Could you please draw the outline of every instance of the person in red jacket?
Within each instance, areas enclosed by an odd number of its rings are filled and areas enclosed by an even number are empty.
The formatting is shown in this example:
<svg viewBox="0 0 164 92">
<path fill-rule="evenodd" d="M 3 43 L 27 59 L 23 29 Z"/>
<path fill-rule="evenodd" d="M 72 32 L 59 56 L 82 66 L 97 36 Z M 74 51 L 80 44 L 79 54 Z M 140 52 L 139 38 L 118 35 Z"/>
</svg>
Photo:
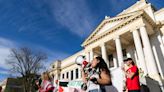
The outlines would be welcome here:
<svg viewBox="0 0 164 92">
<path fill-rule="evenodd" d="M 134 63 L 132 59 L 133 58 L 128 58 L 124 60 L 124 62 L 129 68 L 127 70 L 123 69 L 125 73 L 126 79 L 126 86 L 128 90 L 128 92 L 140 92 L 140 88 L 139 77 L 139 72 L 137 67 Z"/>
</svg>

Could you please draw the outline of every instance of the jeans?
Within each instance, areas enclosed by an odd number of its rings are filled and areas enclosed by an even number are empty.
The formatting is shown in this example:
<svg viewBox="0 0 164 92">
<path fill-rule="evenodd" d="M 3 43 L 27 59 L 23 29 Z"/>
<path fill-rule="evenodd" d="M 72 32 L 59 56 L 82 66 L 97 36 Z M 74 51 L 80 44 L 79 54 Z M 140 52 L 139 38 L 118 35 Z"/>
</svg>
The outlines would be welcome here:
<svg viewBox="0 0 164 92">
<path fill-rule="evenodd" d="M 89 92 L 102 92 L 97 89 L 95 89 L 93 90 L 89 90 Z"/>
<path fill-rule="evenodd" d="M 128 90 L 128 92 L 140 92 L 140 90 Z"/>
</svg>

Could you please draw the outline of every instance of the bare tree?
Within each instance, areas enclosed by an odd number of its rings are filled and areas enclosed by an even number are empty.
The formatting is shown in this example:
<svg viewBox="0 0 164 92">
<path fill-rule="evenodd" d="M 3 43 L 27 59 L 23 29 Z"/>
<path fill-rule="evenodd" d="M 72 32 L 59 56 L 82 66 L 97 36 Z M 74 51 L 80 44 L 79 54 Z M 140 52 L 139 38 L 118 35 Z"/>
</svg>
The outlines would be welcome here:
<svg viewBox="0 0 164 92">
<path fill-rule="evenodd" d="M 22 47 L 24 48 L 14 49 L 16 48 L 12 49 L 11 50 L 11 54 L 9 55 L 9 59 L 6 60 L 9 65 L 11 65 L 11 71 L 19 74 L 22 76 L 24 85 L 25 92 L 30 92 L 31 90 L 31 84 L 33 83 L 31 83 L 36 74 L 38 73 L 40 69 L 44 68 L 43 63 L 47 59 L 47 55 L 45 53 L 41 52 L 34 52 L 30 49 L 26 47 Z"/>
</svg>

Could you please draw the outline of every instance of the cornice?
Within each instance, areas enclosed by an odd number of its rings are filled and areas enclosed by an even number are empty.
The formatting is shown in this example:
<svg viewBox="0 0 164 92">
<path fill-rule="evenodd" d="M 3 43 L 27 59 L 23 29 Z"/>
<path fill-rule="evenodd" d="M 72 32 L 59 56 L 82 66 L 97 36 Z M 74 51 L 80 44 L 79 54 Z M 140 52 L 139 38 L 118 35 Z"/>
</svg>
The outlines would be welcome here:
<svg viewBox="0 0 164 92">
<path fill-rule="evenodd" d="M 164 20 L 160 22 L 163 27 L 164 25 Z"/>
<path fill-rule="evenodd" d="M 164 21 L 157 21 L 156 24 L 156 28 L 160 28 L 164 27 Z"/>
<path fill-rule="evenodd" d="M 70 64 L 69 64 L 61 68 L 62 69 L 69 67 L 75 64 L 76 63 L 72 63 Z"/>
<path fill-rule="evenodd" d="M 137 1 L 137 2 L 128 8 L 124 10 L 120 13 L 116 16 L 118 16 L 122 15 L 127 14 L 127 12 L 134 8 L 135 8 L 141 5 L 141 4 L 145 4 L 143 7 L 146 5 L 147 5 L 147 3 L 143 1 Z M 141 9 L 141 8 L 139 9 L 140 11 Z M 144 8 L 142 8 L 142 9 L 143 9 Z"/>
<path fill-rule="evenodd" d="M 74 54 L 70 56 L 65 58 L 66 59 L 61 60 L 61 64 L 66 61 L 67 61 L 72 58 L 76 57 L 77 55 L 81 55 L 84 51 L 85 50 L 80 50 L 82 51 L 79 51 Z"/>
<path fill-rule="evenodd" d="M 150 26 L 151 24 L 154 28 L 156 25 L 156 24 L 150 16 L 145 12 L 144 11 L 142 16 L 144 20 L 145 19 L 149 24 L 150 22 Z"/>
<path fill-rule="evenodd" d="M 162 12 L 164 12 L 164 8 L 161 8 L 161 9 L 155 12 L 154 14 L 156 15 Z"/>
</svg>

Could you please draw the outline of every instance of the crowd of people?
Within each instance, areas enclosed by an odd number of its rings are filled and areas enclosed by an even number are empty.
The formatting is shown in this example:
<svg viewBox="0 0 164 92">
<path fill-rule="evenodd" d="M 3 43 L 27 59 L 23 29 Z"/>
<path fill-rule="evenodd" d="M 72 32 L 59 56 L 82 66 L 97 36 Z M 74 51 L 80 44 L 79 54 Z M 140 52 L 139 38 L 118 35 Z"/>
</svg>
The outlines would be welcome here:
<svg viewBox="0 0 164 92">
<path fill-rule="evenodd" d="M 88 74 L 86 72 L 82 71 L 82 78 L 83 82 L 87 84 L 87 90 L 84 91 L 89 92 L 118 92 L 116 88 L 110 88 L 112 87 L 112 83 L 110 71 L 108 67 L 103 58 L 99 56 L 95 56 L 91 63 L 91 69 L 93 69 L 97 71 L 88 78 L 90 79 L 87 79 Z M 124 92 L 140 92 L 139 74 L 139 71 L 137 67 L 134 63 L 132 59 L 133 58 L 128 58 L 124 60 L 124 63 L 128 68 L 123 67 L 121 68 L 124 73 L 126 81 L 125 89 Z M 41 76 L 42 81 L 36 81 L 36 84 L 38 88 L 38 92 L 56 92 L 57 86 L 56 88 L 54 87 L 51 79 L 52 79 L 49 75 L 49 73 L 48 72 L 44 72 Z"/>
<path fill-rule="evenodd" d="M 107 65 L 102 57 L 98 56 L 94 57 L 94 58 L 91 63 L 91 67 L 94 69 L 98 70 L 99 72 L 96 73 L 91 76 L 89 80 L 86 80 L 87 74 L 88 73 L 82 72 L 82 78 L 84 82 L 88 84 L 87 92 L 118 92 L 117 89 L 112 86 L 111 75 L 108 67 L 107 66 Z M 124 59 L 124 64 L 128 67 L 122 67 L 122 69 L 125 75 L 126 82 L 125 89 L 122 91 L 127 92 L 140 92 L 139 74 L 139 72 L 137 67 L 134 63 L 132 59 L 133 58 L 126 58 L 128 59 Z"/>
</svg>

